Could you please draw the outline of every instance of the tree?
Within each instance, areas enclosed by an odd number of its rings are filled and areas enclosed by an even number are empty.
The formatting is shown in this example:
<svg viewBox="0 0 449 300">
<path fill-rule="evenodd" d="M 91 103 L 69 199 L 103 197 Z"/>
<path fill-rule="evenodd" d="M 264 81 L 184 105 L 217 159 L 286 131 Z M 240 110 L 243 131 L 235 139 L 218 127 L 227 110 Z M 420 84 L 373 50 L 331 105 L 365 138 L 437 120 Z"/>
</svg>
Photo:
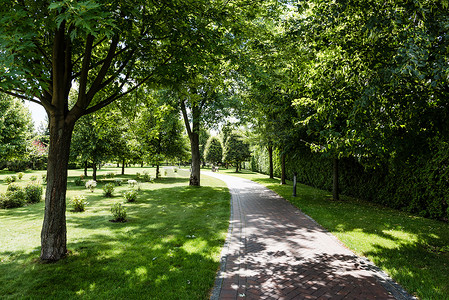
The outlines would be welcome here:
<svg viewBox="0 0 449 300">
<path fill-rule="evenodd" d="M 205 147 L 204 152 L 204 156 L 205 160 L 213 164 L 217 165 L 221 163 L 223 155 L 223 147 L 221 141 L 215 136 L 211 136 L 208 140 Z"/>
<path fill-rule="evenodd" d="M 1 113 L 0 122 L 0 157 L 6 161 L 23 157 L 26 154 L 28 142 L 31 137 L 33 129 L 33 125 L 30 114 L 28 110 L 21 101 L 14 98 L 3 93 L 0 93 L 0 109 Z"/>
<path fill-rule="evenodd" d="M 144 152 L 144 157 L 156 165 L 156 178 L 159 178 L 160 173 L 159 170 L 160 165 L 164 160 L 169 159 L 184 158 L 187 151 L 183 134 L 183 129 L 178 110 L 167 104 L 162 104 L 165 91 L 159 91 L 152 93 L 146 93 L 150 95 L 146 100 L 146 105 L 141 107 L 133 126 L 135 137 L 141 146 Z"/>
<path fill-rule="evenodd" d="M 127 94 L 131 93 L 145 82 L 183 72 L 184 67 L 174 70 L 161 68 L 175 61 L 181 61 L 190 55 L 198 56 L 202 49 L 214 44 L 215 36 L 225 34 L 225 27 L 232 22 L 219 22 L 238 14 L 220 14 L 224 9 L 241 10 L 240 5 L 229 6 L 213 1 L 178 2 L 120 1 L 103 3 L 95 0 L 76 2 L 70 0 L 54 1 L 45 4 L 32 0 L 19 1 L 6 1 L 0 8 L 1 23 L 0 32 L 0 91 L 41 104 L 49 116 L 50 139 L 47 174 L 47 187 L 44 220 L 41 236 L 41 259 L 45 261 L 57 261 L 67 254 L 66 222 L 65 218 L 67 170 L 72 132 L 77 120 L 106 106 Z M 76 82 L 77 100 L 73 106 L 69 105 L 68 96 L 74 82 Z M 208 21 L 199 23 L 194 22 L 203 18 Z"/>
<path fill-rule="evenodd" d="M 223 155 L 223 162 L 235 165 L 236 169 L 236 172 L 239 172 L 239 167 L 241 163 L 250 158 L 251 154 L 249 149 L 249 145 L 243 141 L 243 138 L 235 133 L 231 133 L 228 137 L 225 143 Z"/>
<path fill-rule="evenodd" d="M 86 167 L 91 163 L 93 171 L 92 178 L 96 180 L 97 167 L 103 162 L 115 158 L 116 154 L 121 152 L 122 145 L 124 141 L 121 139 L 123 131 L 121 119 L 114 113 L 106 110 L 88 115 L 82 117 L 75 126 L 72 138 L 71 149 L 71 155 L 74 159 L 79 161 Z"/>
</svg>

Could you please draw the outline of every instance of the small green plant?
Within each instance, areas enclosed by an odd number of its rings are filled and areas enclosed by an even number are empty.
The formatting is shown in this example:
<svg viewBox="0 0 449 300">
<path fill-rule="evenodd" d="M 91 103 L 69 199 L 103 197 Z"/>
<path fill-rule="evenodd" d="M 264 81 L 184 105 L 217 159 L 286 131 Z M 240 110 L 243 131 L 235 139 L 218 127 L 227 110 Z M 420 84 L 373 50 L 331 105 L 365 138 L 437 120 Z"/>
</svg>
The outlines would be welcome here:
<svg viewBox="0 0 449 300">
<path fill-rule="evenodd" d="M 114 203 L 111 208 L 111 212 L 114 218 L 112 221 L 115 222 L 126 222 L 127 215 L 126 211 L 126 207 L 122 206 L 122 204 L 120 203 Z"/>
<path fill-rule="evenodd" d="M 107 197 L 111 197 L 113 196 L 114 188 L 114 184 L 110 183 L 106 183 L 108 184 L 105 184 L 103 188 L 104 194 Z"/>
<path fill-rule="evenodd" d="M 22 180 L 22 179 L 24 175 L 24 173 L 23 172 L 19 172 L 17 175 L 18 179 L 21 180 Z"/>
<path fill-rule="evenodd" d="M 124 193 L 124 196 L 128 203 L 129 202 L 135 202 L 137 200 L 137 196 L 138 194 L 136 190 L 132 189 L 133 190 L 130 190 Z"/>
<path fill-rule="evenodd" d="M 85 187 L 91 191 L 92 192 L 94 192 L 95 188 L 97 184 L 95 180 L 90 180 L 86 182 Z"/>
<path fill-rule="evenodd" d="M 121 186 L 122 182 L 121 179 L 117 179 L 119 178 L 115 179 L 114 180 L 114 184 L 117 186 Z"/>
<path fill-rule="evenodd" d="M 12 184 L 8 186 L 8 188 L 6 194 L 2 197 L 0 205 L 1 208 L 14 208 L 23 206 L 26 202 L 26 194 L 24 190 L 24 189 L 17 185 L 13 184 Z"/>
<path fill-rule="evenodd" d="M 12 175 L 13 176 L 8 176 L 5 178 L 5 182 L 8 184 L 10 184 L 14 182 L 16 182 L 17 178 L 16 176 Z"/>
<path fill-rule="evenodd" d="M 113 172 L 107 172 L 106 176 L 110 178 L 114 178 L 115 177 L 115 173 Z"/>
<path fill-rule="evenodd" d="M 36 175 L 32 175 L 30 178 L 31 181 L 37 181 L 37 176 Z"/>
<path fill-rule="evenodd" d="M 133 187 L 137 185 L 137 181 L 135 180 L 130 179 L 129 181 L 128 179 L 128 182 L 129 186 L 133 188 Z"/>
<path fill-rule="evenodd" d="M 7 188 L 7 191 L 16 191 L 22 189 L 18 184 L 13 182 L 14 183 L 9 184 Z"/>
<path fill-rule="evenodd" d="M 163 173 L 164 171 L 164 176 L 166 177 L 168 173 L 166 169 L 164 169 Z"/>
<path fill-rule="evenodd" d="M 47 181 L 47 174 L 42 174 L 41 176 L 42 178 L 42 180 L 45 184 Z"/>
<path fill-rule="evenodd" d="M 149 172 L 145 170 L 143 173 L 142 179 L 144 180 L 142 181 L 149 182 L 153 182 L 153 178 L 149 175 Z"/>
<path fill-rule="evenodd" d="M 85 211 L 85 205 L 89 204 L 86 202 L 86 198 L 84 196 L 80 195 L 76 195 L 70 200 L 70 204 L 72 205 L 74 213 L 75 212 L 81 212 Z"/>
<path fill-rule="evenodd" d="M 141 175 L 141 173 L 137 172 L 136 173 L 136 179 L 140 179 Z"/>
<path fill-rule="evenodd" d="M 174 173 L 177 173 L 178 172 L 178 168 L 174 167 L 173 170 Z"/>
<path fill-rule="evenodd" d="M 82 177 L 80 176 L 81 177 L 76 177 L 74 180 L 74 182 L 76 186 L 82 186 L 84 182 L 83 181 Z"/>
<path fill-rule="evenodd" d="M 42 185 L 35 183 L 30 183 L 25 187 L 26 201 L 26 202 L 31 203 L 37 203 L 41 201 L 43 193 L 43 189 Z"/>
</svg>

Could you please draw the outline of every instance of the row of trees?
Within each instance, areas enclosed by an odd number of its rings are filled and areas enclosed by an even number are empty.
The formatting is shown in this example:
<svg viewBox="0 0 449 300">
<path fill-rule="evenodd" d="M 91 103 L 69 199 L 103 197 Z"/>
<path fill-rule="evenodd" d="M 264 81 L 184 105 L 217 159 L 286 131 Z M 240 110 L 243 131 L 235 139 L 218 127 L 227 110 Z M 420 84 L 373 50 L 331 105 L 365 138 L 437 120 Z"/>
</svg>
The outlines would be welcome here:
<svg viewBox="0 0 449 300">
<path fill-rule="evenodd" d="M 253 55 L 245 70 L 247 91 L 251 111 L 257 121 L 253 131 L 257 133 L 257 139 L 272 153 L 273 147 L 278 149 L 282 161 L 286 154 L 293 163 L 296 156 L 306 155 L 310 150 L 334 161 L 334 198 L 338 200 L 338 173 L 339 159 L 350 158 L 357 161 L 366 169 L 382 169 L 384 176 L 403 170 L 412 174 L 406 179 L 410 183 L 402 197 L 417 198 L 420 202 L 426 197 L 434 198 L 433 206 L 438 207 L 434 216 L 447 218 L 449 201 L 441 192 L 447 185 L 442 178 L 446 173 L 449 156 L 447 152 L 449 99 L 448 80 L 449 76 L 447 49 L 449 45 L 447 9 L 449 4 L 445 1 L 332 1 L 313 0 L 289 6 L 282 23 L 265 23 L 264 39 L 256 39 L 249 42 L 248 47 Z"/>
<path fill-rule="evenodd" d="M 131 96 L 145 86 L 152 88 L 156 86 L 169 87 L 171 94 L 167 96 L 178 103 L 172 107 L 181 107 L 191 146 L 192 170 L 190 185 L 200 185 L 199 170 L 200 163 L 199 140 L 200 124 L 215 113 L 223 114 L 225 110 L 216 109 L 229 94 L 233 92 L 233 84 L 220 79 L 232 71 L 231 67 L 239 58 L 241 45 L 257 32 L 258 25 L 265 15 L 276 14 L 281 5 L 276 1 L 211 1 L 207 0 L 183 1 L 105 1 L 90 0 L 75 2 L 68 0 L 43 2 L 32 0 L 4 2 L 0 9 L 1 20 L 0 35 L 0 91 L 18 98 L 25 99 L 42 105 L 48 113 L 50 134 L 44 221 L 41 236 L 41 259 L 47 261 L 57 261 L 67 254 L 66 222 L 65 217 L 67 172 L 73 131 L 80 118 L 93 113 L 121 99 L 125 106 L 140 106 Z M 74 102 L 70 102 L 70 91 L 75 90 Z"/>
</svg>

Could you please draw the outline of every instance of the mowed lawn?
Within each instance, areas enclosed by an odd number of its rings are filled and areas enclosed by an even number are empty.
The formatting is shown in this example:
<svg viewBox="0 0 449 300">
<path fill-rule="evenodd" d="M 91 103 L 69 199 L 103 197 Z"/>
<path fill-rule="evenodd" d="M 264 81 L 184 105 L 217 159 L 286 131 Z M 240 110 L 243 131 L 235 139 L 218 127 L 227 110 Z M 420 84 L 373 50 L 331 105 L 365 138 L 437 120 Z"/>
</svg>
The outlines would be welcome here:
<svg viewBox="0 0 449 300">
<path fill-rule="evenodd" d="M 293 191 L 292 182 L 287 182 L 287 185 L 280 185 L 280 179 L 270 179 L 268 176 L 244 170 L 240 173 L 235 174 L 235 169 L 220 169 L 220 173 L 246 178 L 255 181 L 268 187 L 289 201 L 332 233 L 349 248 L 359 255 L 365 256 L 381 268 L 404 287 L 408 292 L 417 296 L 421 299 L 449 299 L 449 224 L 445 222 L 423 218 L 363 201 L 343 196 L 341 201 L 332 201 L 332 193 L 301 184 L 297 184 L 297 197 L 292 197 Z"/>
<path fill-rule="evenodd" d="M 109 222 L 113 218 L 110 209 L 112 204 L 118 202 L 124 203 L 123 193 L 130 189 L 126 180 L 136 178 L 135 173 L 148 170 L 154 178 L 154 169 L 127 168 L 126 174 L 105 179 L 103 175 L 111 172 L 120 173 L 118 167 L 99 170 L 99 183 L 93 194 L 83 186 L 75 186 L 73 180 L 82 174 L 82 170 L 69 170 L 68 199 L 79 193 L 87 197 L 86 212 L 73 212 L 71 206 L 66 207 L 69 257 L 53 264 L 44 264 L 39 261 L 40 247 L 40 232 L 43 220 L 44 202 L 15 209 L 0 209 L 0 299 L 208 299 L 219 265 L 220 252 L 226 236 L 229 223 L 229 193 L 224 182 L 202 175 L 202 187 L 188 187 L 188 172 L 180 170 L 176 172 L 171 168 L 167 170 L 167 174 L 153 183 L 141 183 L 138 198 L 135 203 L 125 203 L 129 222 L 123 223 Z M 103 196 L 102 185 L 120 178 L 124 182 L 115 188 L 114 197 L 110 198 Z M 7 186 L 3 179 L 12 173 L 2 172 L 0 176 L 0 192 L 4 192 Z M 46 172 L 26 172 L 19 184 L 26 184 L 31 176 Z"/>
</svg>

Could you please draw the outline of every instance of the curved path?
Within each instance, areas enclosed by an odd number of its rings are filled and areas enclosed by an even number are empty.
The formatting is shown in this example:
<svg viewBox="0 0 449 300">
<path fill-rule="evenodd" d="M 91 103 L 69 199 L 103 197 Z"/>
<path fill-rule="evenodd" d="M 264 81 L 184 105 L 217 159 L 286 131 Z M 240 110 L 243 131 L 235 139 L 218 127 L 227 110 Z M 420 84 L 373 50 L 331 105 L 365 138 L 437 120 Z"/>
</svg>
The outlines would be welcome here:
<svg viewBox="0 0 449 300">
<path fill-rule="evenodd" d="M 227 184 L 231 193 L 231 217 L 228 237 L 223 250 L 221 268 L 217 276 L 215 286 L 211 296 L 211 300 L 222 299 L 414 299 L 365 258 L 358 257 L 344 246 L 332 235 L 284 199 L 265 187 L 254 182 L 236 177 L 209 172 L 204 173 L 222 180 Z"/>
</svg>

